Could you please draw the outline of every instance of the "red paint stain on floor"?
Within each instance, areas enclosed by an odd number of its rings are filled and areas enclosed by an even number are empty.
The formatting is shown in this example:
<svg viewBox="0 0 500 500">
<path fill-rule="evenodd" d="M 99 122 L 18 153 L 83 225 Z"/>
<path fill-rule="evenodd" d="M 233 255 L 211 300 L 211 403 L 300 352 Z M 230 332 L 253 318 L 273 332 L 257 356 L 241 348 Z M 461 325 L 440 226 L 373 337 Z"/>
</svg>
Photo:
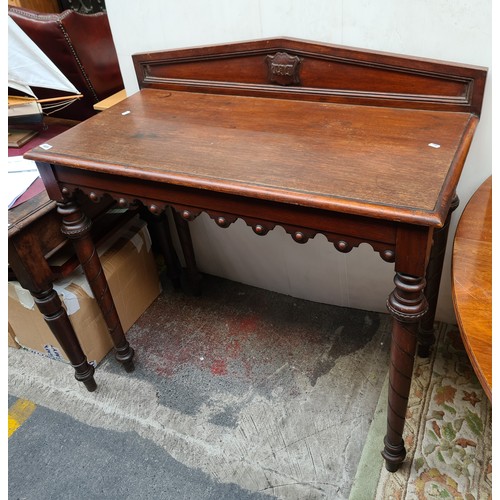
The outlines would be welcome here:
<svg viewBox="0 0 500 500">
<path fill-rule="evenodd" d="M 169 378 L 185 366 L 195 366 L 202 370 L 208 370 L 215 376 L 233 376 L 253 380 L 263 374 L 274 371 L 276 367 L 288 362 L 289 353 L 299 353 L 304 337 L 300 335 L 288 335 L 288 327 L 283 330 L 269 327 L 255 311 L 242 312 L 231 309 L 224 311 L 206 311 L 206 315 L 177 319 L 180 315 L 173 306 L 168 312 L 158 312 L 158 316 L 164 315 L 173 319 L 176 328 L 154 328 L 154 336 L 143 333 L 131 339 L 135 348 L 141 352 L 142 360 L 159 375 Z M 276 364 L 274 368 L 269 367 Z"/>
<path fill-rule="evenodd" d="M 248 315 L 237 319 L 231 326 L 232 326 L 231 330 L 238 332 L 244 332 L 248 333 L 253 332 L 258 328 L 259 322 L 259 317 L 252 315 Z"/>
<path fill-rule="evenodd" d="M 296 369 L 307 372 L 314 368 L 315 362 L 330 346 L 330 341 L 322 329 L 310 322 L 304 308 L 297 310 L 295 305 L 261 299 L 259 293 L 254 293 L 236 302 L 200 298 L 192 299 L 179 295 L 161 296 L 140 320 L 130 341 L 141 357 L 141 361 L 160 376 L 171 377 L 186 367 L 193 367 L 219 377 L 231 377 L 255 382 L 264 381 L 283 365 L 292 364 Z M 233 284 L 221 282 L 227 289 L 227 297 L 231 295 Z"/>
<path fill-rule="evenodd" d="M 227 366 L 225 361 L 221 359 L 214 360 L 211 366 L 211 373 L 219 376 L 228 374 L 227 373 Z"/>
</svg>

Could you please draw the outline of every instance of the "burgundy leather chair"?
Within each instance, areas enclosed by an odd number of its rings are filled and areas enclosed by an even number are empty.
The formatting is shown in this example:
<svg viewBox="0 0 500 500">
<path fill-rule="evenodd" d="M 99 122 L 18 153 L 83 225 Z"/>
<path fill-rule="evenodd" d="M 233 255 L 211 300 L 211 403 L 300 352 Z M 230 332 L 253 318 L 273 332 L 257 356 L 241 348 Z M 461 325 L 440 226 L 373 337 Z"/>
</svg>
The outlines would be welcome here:
<svg viewBox="0 0 500 500">
<path fill-rule="evenodd" d="M 9 15 L 84 96 L 51 116 L 76 120 L 83 120 L 97 113 L 93 108 L 94 104 L 110 96 L 124 88 L 115 47 L 106 12 L 92 14 L 81 14 L 71 10 L 66 10 L 61 13 L 51 14 L 40 13 L 22 8 L 9 6 Z M 33 88 L 36 95 L 40 98 L 66 95 L 62 92 L 38 88 Z"/>
</svg>

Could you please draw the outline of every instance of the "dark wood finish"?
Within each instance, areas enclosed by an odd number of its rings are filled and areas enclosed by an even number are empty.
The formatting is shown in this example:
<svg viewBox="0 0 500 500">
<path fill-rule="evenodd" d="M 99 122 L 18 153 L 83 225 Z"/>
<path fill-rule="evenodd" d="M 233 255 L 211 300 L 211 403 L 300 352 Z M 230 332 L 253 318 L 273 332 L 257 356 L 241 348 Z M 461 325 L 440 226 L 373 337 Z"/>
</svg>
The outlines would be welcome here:
<svg viewBox="0 0 500 500">
<path fill-rule="evenodd" d="M 185 255 L 192 253 L 187 223 L 204 211 L 222 228 L 241 218 L 260 236 L 280 224 L 300 244 L 321 232 L 341 251 L 346 252 L 366 241 L 388 262 L 395 262 L 395 289 L 387 303 L 394 320 L 390 375 L 388 427 L 383 454 L 389 471 L 397 470 L 405 456 L 402 433 L 420 320 L 433 323 L 435 310 L 427 305 L 425 278 L 435 232 L 446 226 L 459 177 L 479 118 L 486 75 L 485 69 L 286 39 L 277 39 L 135 55 L 134 60 L 141 91 L 52 141 L 50 151 L 32 150 L 26 157 L 37 161 L 50 197 L 66 205 L 79 193 L 108 194 L 125 205 L 139 201 L 156 216 L 172 206 Z M 429 276 L 428 290 L 438 290 L 440 271 Z M 436 237 L 438 253 L 444 250 L 445 239 Z M 86 258 L 92 252 L 81 249 Z"/>
<path fill-rule="evenodd" d="M 464 344 L 477 376 L 490 401 L 492 397 L 492 177 L 490 176 L 478 189 L 467 205 L 460 219 L 454 239 L 452 263 L 452 295 L 456 316 Z"/>
<path fill-rule="evenodd" d="M 406 456 L 406 451 L 402 437 L 411 382 L 417 340 L 418 322 L 426 314 L 428 307 L 424 293 L 425 279 L 397 273 L 394 280 L 396 287 L 389 297 L 388 308 L 394 319 L 394 324 L 392 336 L 389 381 L 390 386 L 389 393 L 387 432 L 384 442 L 385 446 L 383 453 L 386 463 L 387 469 L 392 472 L 396 471 Z"/>
<path fill-rule="evenodd" d="M 464 111 L 480 115 L 486 74 L 483 68 L 432 60 L 311 42 L 287 38 L 278 38 L 231 44 L 144 53 L 132 55 L 140 88 L 159 88 L 163 89 L 289 99 L 421 109 Z M 269 58 L 274 58 L 277 53 L 285 54 L 288 59 L 299 59 L 294 63 L 281 61 L 274 72 L 269 70 Z M 276 79 L 280 73 L 293 73 L 292 81 Z"/>
<path fill-rule="evenodd" d="M 426 274 L 426 279 L 427 285 L 425 291 L 426 299 L 429 305 L 429 309 L 420 322 L 418 355 L 422 357 L 428 357 L 435 340 L 434 318 L 435 318 L 443 265 L 445 256 L 448 236 L 450 221 L 452 213 L 459 205 L 459 199 L 456 195 L 452 201 L 448 216 L 444 226 L 434 230 L 432 248 Z"/>
<path fill-rule="evenodd" d="M 69 241 L 61 230 L 61 219 L 57 212 L 57 203 L 49 198 L 45 190 L 8 211 L 9 230 L 8 235 L 9 267 L 9 279 L 16 280 L 31 293 L 37 306 L 55 337 L 59 342 L 75 370 L 76 379 L 83 382 L 91 392 L 97 387 L 93 378 L 94 368 L 88 364 L 75 333 L 57 294 L 53 289 L 52 282 L 67 276 L 76 269 L 80 262 L 76 255 L 67 249 Z M 92 224 L 85 225 L 86 215 L 81 222 L 88 229 L 92 230 L 92 241 L 99 245 L 137 214 L 137 206 L 122 214 L 107 211 L 114 208 L 115 202 L 111 197 L 97 197 L 94 193 L 90 193 L 88 198 L 80 196 L 78 200 Z M 167 221 L 161 216 L 146 217 L 142 214 L 148 224 L 154 243 L 162 253 L 167 264 L 168 277 L 175 283 L 180 283 L 180 266 L 171 239 Z M 111 326 L 110 330 L 115 346 L 115 356 L 124 363 L 124 367 L 130 372 L 134 365 L 128 361 L 134 355 L 118 331 L 121 327 L 111 315 L 110 303 L 99 304 Z M 67 258 L 57 266 L 48 263 L 48 258 L 57 253 Z M 98 302 L 101 298 L 103 282 L 94 285 L 94 292 Z"/>
<path fill-rule="evenodd" d="M 62 217 L 63 224 L 61 231 L 68 238 L 74 241 L 74 248 L 95 298 L 102 312 L 115 348 L 115 356 L 129 372 L 134 370 L 133 358 L 134 352 L 126 339 L 112 298 L 109 289 L 97 252 L 90 234 L 91 220 L 81 211 L 80 206 L 73 202 L 70 201 L 58 204 L 57 211 Z"/>
<path fill-rule="evenodd" d="M 477 123 L 477 117 L 469 113 L 413 110 L 205 94 L 148 90 L 136 94 L 60 136 L 47 153 L 36 149 L 27 157 L 56 164 L 52 174 L 65 184 L 81 185 L 80 171 L 94 171 L 100 180 L 81 186 L 102 192 L 113 191 L 122 192 L 124 200 L 133 201 L 135 177 L 140 176 L 148 185 L 145 205 L 162 207 L 161 183 L 169 182 L 173 186 L 169 201 L 180 206 L 190 190 L 195 207 L 223 210 L 232 195 L 258 199 L 273 204 L 296 205 L 353 215 L 381 219 L 389 217 L 405 222 L 440 227 L 445 222 L 460 169 Z M 124 158 L 118 164 L 121 176 L 120 185 L 113 189 L 117 167 L 116 158 Z M 214 206 L 215 192 L 228 197 L 218 206 Z M 233 213 L 239 200 L 234 200 L 228 212 Z M 199 205 L 208 196 L 212 197 L 207 206 Z M 440 145 L 437 149 L 427 145 L 438 140 Z M 62 201 L 63 195 L 54 193 L 53 198 Z M 401 185 L 414 187 L 402 191 Z M 75 159 L 81 169 L 74 169 Z M 290 185 L 282 186 L 284 177 Z M 89 138 L 81 141 L 81 133 Z"/>
<path fill-rule="evenodd" d="M 152 240 L 158 246 L 158 250 L 163 256 L 167 275 L 176 289 L 181 289 L 181 278 L 182 268 L 177 255 L 175 251 L 170 230 L 167 216 L 164 212 L 157 215 L 142 207 L 141 212 L 141 217 L 147 221 Z"/>
<path fill-rule="evenodd" d="M 55 211 L 55 202 L 49 199 L 46 192 L 42 192 L 9 212 L 8 250 L 9 266 L 13 269 L 16 278 L 22 287 L 29 290 L 34 299 L 37 306 L 55 337 L 62 347 L 75 371 L 76 380 L 83 382 L 89 391 L 94 391 L 97 386 L 94 379 L 94 367 L 88 363 L 64 308 L 57 293 L 53 289 L 52 284 L 55 277 L 45 257 L 66 243 L 60 231 L 60 220 Z"/>
<path fill-rule="evenodd" d="M 189 290 L 193 295 L 201 295 L 201 275 L 198 271 L 190 233 L 187 221 L 174 210 L 173 215 L 174 221 L 182 248 L 186 265 L 186 274 L 184 286 L 184 289 Z M 191 221 L 190 217 L 187 218 Z"/>
</svg>

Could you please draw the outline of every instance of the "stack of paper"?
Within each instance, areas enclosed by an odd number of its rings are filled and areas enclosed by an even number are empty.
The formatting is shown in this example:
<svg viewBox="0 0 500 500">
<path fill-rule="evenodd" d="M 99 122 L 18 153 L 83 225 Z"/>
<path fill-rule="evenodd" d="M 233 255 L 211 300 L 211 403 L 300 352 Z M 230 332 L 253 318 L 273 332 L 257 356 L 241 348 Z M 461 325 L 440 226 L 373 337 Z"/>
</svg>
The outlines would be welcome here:
<svg viewBox="0 0 500 500">
<path fill-rule="evenodd" d="M 16 201 L 33 183 L 39 176 L 38 170 L 34 161 L 25 159 L 21 156 L 8 157 L 7 197 L 8 199 L 8 208 L 10 208 Z"/>
</svg>

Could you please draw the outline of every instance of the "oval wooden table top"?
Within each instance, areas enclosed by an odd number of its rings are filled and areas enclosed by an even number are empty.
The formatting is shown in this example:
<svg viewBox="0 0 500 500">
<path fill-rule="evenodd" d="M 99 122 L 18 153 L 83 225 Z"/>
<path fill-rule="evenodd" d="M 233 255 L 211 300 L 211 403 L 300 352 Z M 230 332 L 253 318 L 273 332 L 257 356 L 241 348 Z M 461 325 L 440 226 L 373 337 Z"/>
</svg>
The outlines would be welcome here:
<svg viewBox="0 0 500 500">
<path fill-rule="evenodd" d="M 464 344 L 479 381 L 490 400 L 492 396 L 492 213 L 492 177 L 490 176 L 478 189 L 472 197 L 466 207 L 459 222 L 454 240 L 452 267 L 452 292 L 455 312 Z"/>
</svg>

